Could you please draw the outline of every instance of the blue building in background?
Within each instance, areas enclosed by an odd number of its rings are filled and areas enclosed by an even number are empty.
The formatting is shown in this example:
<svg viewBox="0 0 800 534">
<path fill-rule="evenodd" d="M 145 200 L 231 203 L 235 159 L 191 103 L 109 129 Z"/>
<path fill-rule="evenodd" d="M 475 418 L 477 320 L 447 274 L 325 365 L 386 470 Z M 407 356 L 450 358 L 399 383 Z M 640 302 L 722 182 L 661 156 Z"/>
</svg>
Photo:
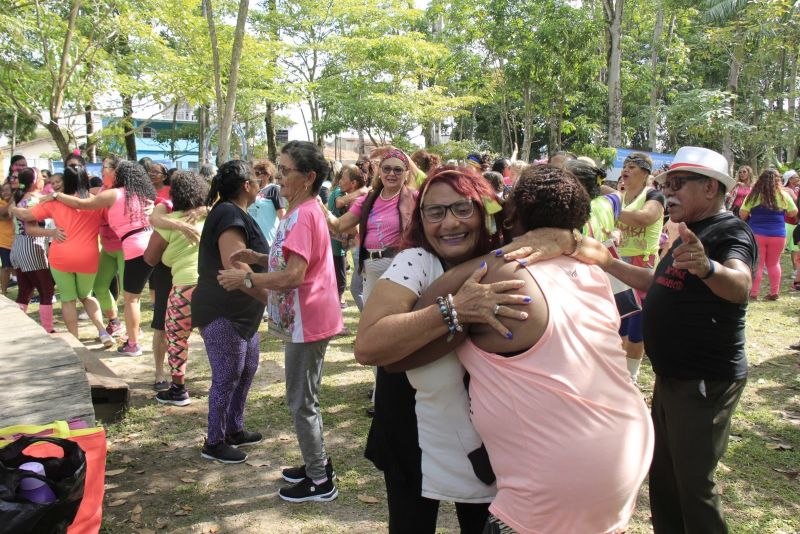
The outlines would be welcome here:
<svg viewBox="0 0 800 534">
<path fill-rule="evenodd" d="M 612 164 L 607 173 L 607 180 L 615 182 L 619 180 L 625 159 L 633 152 L 647 154 L 653 161 L 653 172 L 665 165 L 669 166 L 672 162 L 674 158 L 674 154 L 657 153 L 646 152 L 641 150 L 636 150 L 616 148 L 616 156 Z"/>
</svg>

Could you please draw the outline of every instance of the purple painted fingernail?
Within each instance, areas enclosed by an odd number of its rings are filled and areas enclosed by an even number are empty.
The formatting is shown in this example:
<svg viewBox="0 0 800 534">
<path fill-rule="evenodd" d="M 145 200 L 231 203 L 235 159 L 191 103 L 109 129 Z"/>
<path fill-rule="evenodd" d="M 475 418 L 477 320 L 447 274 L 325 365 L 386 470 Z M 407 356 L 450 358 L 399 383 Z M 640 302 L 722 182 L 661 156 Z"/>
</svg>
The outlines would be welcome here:
<svg viewBox="0 0 800 534">
<path fill-rule="evenodd" d="M 506 335 L 506 338 L 510 340 L 514 339 L 513 338 L 513 334 L 512 332 L 508 332 Z"/>
<path fill-rule="evenodd" d="M 528 303 L 532 301 L 532 298 L 528 296 L 525 296 L 523 300 L 524 303 Z"/>
<path fill-rule="evenodd" d="M 484 261 L 482 261 L 479 268 L 483 269 L 484 268 L 486 267 L 486 262 Z"/>
<path fill-rule="evenodd" d="M 498 249 L 494 251 L 493 251 L 495 256 L 498 257 L 502 255 L 503 255 L 503 253 L 502 249 Z"/>
<path fill-rule="evenodd" d="M 525 260 L 518 260 L 519 264 L 523 266 L 527 265 L 527 261 Z"/>
</svg>

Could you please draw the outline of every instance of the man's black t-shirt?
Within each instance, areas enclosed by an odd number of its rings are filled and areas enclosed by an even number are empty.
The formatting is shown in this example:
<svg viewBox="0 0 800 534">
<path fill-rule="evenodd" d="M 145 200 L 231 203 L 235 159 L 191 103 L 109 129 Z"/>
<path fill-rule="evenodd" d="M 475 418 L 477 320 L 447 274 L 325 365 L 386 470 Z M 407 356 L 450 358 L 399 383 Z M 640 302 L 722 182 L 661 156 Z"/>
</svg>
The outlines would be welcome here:
<svg viewBox="0 0 800 534">
<path fill-rule="evenodd" d="M 250 339 L 257 331 L 263 316 L 265 305 L 258 300 L 239 290 L 227 291 L 217 281 L 218 270 L 223 269 L 218 242 L 220 235 L 230 228 L 240 228 L 244 234 L 247 248 L 265 254 L 269 251 L 265 238 L 254 219 L 248 214 L 232 203 L 227 201 L 216 204 L 209 214 L 203 228 L 199 245 L 198 266 L 198 283 L 192 297 L 192 321 L 195 326 L 202 327 L 221 317 L 230 320 L 238 333 L 245 339 Z M 257 273 L 266 270 L 261 265 L 251 265 L 252 270 Z"/>
<path fill-rule="evenodd" d="M 747 376 L 747 362 L 745 354 L 745 326 L 746 304 L 735 304 L 716 296 L 701 279 L 687 271 L 673 268 L 673 250 L 682 243 L 680 237 L 656 267 L 653 284 L 649 288 L 643 310 L 643 333 L 646 352 L 657 375 L 686 379 L 739 380 Z M 721 264 L 730 259 L 738 259 L 752 268 L 756 266 L 757 248 L 754 236 L 746 223 L 729 212 L 722 212 L 707 219 L 687 225 L 702 242 L 709 257 Z"/>
</svg>

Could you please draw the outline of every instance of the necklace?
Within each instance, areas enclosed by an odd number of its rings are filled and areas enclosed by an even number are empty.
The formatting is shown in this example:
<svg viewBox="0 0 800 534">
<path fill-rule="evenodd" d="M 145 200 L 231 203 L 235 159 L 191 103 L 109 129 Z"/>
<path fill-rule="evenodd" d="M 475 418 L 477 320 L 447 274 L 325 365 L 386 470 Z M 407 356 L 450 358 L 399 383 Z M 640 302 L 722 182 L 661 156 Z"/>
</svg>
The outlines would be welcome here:
<svg viewBox="0 0 800 534">
<path fill-rule="evenodd" d="M 396 193 L 392 194 L 389 198 L 385 198 L 383 195 L 384 190 L 381 190 L 380 195 L 379 193 L 380 197 L 383 201 L 389 201 L 393 199 L 399 195 L 402 189 L 401 187 Z"/>
</svg>

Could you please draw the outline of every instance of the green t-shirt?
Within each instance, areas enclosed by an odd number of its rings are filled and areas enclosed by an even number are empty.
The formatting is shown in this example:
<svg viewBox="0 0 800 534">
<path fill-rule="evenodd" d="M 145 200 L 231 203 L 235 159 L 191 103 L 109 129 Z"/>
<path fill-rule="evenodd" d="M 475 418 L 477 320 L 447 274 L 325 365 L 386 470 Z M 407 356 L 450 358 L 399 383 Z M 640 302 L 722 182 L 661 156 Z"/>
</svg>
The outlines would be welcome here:
<svg viewBox="0 0 800 534">
<path fill-rule="evenodd" d="M 198 278 L 198 244 L 192 243 L 179 230 L 167 230 L 156 228 L 156 230 L 168 244 L 162 255 L 161 262 L 172 269 L 173 285 L 196 285 Z M 168 218 L 177 219 L 184 215 L 181 210 L 167 215 Z M 194 224 L 196 229 L 201 233 L 205 219 L 203 219 Z"/>
<path fill-rule="evenodd" d="M 330 194 L 328 198 L 328 210 L 337 217 L 342 215 L 341 209 L 336 207 L 335 203 L 336 199 L 346 195 L 343 193 L 338 185 Z M 344 256 L 346 253 L 346 249 L 342 246 L 342 242 L 335 235 L 331 235 L 331 245 L 333 256 Z"/>
</svg>

